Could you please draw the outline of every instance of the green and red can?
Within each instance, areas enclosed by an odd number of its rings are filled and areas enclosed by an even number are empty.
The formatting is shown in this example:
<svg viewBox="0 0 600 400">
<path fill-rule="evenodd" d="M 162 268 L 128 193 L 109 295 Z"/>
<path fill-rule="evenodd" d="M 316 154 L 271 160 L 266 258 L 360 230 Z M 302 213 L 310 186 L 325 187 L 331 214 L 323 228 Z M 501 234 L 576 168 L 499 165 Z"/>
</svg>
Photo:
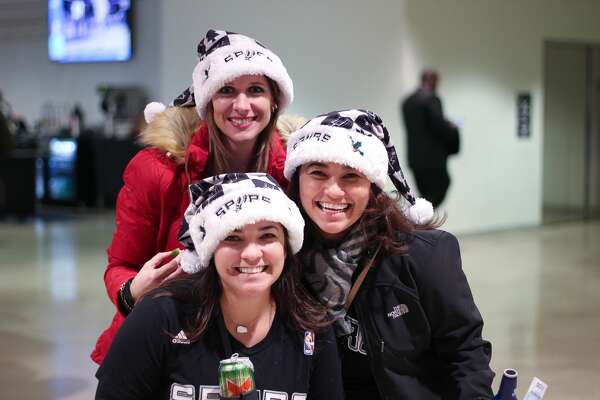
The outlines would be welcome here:
<svg viewBox="0 0 600 400">
<path fill-rule="evenodd" d="M 240 357 L 236 352 L 229 359 L 221 360 L 219 367 L 219 377 L 220 395 L 222 399 L 237 398 L 243 397 L 247 394 L 255 391 L 254 368 L 252 363 L 248 357 Z"/>
</svg>

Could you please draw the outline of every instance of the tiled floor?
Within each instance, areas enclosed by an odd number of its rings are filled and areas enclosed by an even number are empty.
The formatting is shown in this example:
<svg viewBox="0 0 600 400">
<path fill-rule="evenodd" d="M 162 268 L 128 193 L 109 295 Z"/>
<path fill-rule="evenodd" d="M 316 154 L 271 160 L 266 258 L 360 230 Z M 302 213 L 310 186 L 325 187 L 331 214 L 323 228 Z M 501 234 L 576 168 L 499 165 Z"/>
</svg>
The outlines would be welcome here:
<svg viewBox="0 0 600 400">
<path fill-rule="evenodd" d="M 505 368 L 512 367 L 519 371 L 519 399 L 523 396 L 532 376 L 538 376 L 550 385 L 545 399 L 600 399 L 600 222 L 586 224 L 574 223 L 553 225 L 542 228 L 460 237 L 464 267 L 486 323 L 484 334 L 494 344 L 493 367 L 499 374 Z M 102 278 L 105 262 L 104 250 L 110 239 L 113 227 L 112 213 L 72 215 L 22 223 L 6 221 L 0 223 L 0 399 L 91 399 L 95 390 L 95 366 L 88 357 L 97 335 L 112 317 L 112 307 L 105 295 Z M 500 383 L 497 376 L 494 388 Z"/>
</svg>

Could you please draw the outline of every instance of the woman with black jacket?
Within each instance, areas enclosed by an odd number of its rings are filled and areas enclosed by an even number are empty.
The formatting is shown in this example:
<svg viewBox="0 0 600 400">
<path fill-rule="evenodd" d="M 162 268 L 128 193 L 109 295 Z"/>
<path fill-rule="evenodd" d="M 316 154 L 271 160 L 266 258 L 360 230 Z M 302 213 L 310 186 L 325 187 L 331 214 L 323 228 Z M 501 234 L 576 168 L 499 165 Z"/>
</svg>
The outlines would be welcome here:
<svg viewBox="0 0 600 400">
<path fill-rule="evenodd" d="M 452 234 L 436 229 L 431 203 L 413 197 L 400 168 L 395 150 L 381 118 L 372 112 L 361 110 L 345 110 L 318 116 L 290 136 L 284 173 L 290 181 L 290 195 L 298 203 L 307 222 L 305 243 L 300 253 L 305 283 L 327 308 L 335 324 L 341 356 L 346 399 L 488 399 L 492 398 L 491 385 L 494 375 L 490 368 L 491 344 L 481 338 L 483 320 L 475 304 L 462 268 L 458 241 Z M 383 191 L 388 175 L 401 196 L 410 204 L 404 210 Z"/>
</svg>

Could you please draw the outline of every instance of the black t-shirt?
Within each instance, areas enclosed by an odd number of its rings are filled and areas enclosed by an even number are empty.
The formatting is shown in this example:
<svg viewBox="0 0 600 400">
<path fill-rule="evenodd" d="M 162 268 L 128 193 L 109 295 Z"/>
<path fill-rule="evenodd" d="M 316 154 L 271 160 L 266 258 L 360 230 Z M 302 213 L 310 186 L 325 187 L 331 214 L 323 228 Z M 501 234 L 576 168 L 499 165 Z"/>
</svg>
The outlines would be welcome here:
<svg viewBox="0 0 600 400">
<path fill-rule="evenodd" d="M 339 349 L 342 360 L 342 374 L 346 400 L 357 400 L 362 399 L 377 400 L 381 399 L 370 367 L 363 335 L 359 322 L 356 318 L 354 308 L 352 305 L 344 319 L 351 324 L 352 330 L 352 334 L 339 338 Z"/>
<path fill-rule="evenodd" d="M 167 399 L 171 400 L 188 399 L 218 399 L 218 373 L 219 361 L 232 355 L 225 353 L 221 332 L 214 320 L 202 339 L 196 342 L 189 342 L 183 331 L 185 318 L 194 312 L 191 306 L 182 303 L 170 297 L 146 297 L 127 318 L 118 332 L 104 361 L 96 373 L 99 382 L 95 399 Z M 233 351 L 249 357 L 254 366 L 256 387 L 260 392 L 260 399 L 267 400 L 343 399 L 343 391 L 336 343 L 332 330 L 316 335 L 313 354 L 305 345 L 304 332 L 291 332 L 277 313 L 270 330 L 264 340 L 250 348 L 246 348 L 227 333 Z"/>
</svg>

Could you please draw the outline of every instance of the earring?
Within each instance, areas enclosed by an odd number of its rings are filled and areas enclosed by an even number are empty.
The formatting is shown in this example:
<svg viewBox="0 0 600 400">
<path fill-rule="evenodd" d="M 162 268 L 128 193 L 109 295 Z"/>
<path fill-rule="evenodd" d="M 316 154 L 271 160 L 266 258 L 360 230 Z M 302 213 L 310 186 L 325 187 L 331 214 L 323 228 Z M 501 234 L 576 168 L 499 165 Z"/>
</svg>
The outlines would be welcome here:
<svg viewBox="0 0 600 400">
<path fill-rule="evenodd" d="M 272 107 L 271 112 L 273 113 L 278 109 L 278 105 L 276 104 L 275 103 Z"/>
</svg>

